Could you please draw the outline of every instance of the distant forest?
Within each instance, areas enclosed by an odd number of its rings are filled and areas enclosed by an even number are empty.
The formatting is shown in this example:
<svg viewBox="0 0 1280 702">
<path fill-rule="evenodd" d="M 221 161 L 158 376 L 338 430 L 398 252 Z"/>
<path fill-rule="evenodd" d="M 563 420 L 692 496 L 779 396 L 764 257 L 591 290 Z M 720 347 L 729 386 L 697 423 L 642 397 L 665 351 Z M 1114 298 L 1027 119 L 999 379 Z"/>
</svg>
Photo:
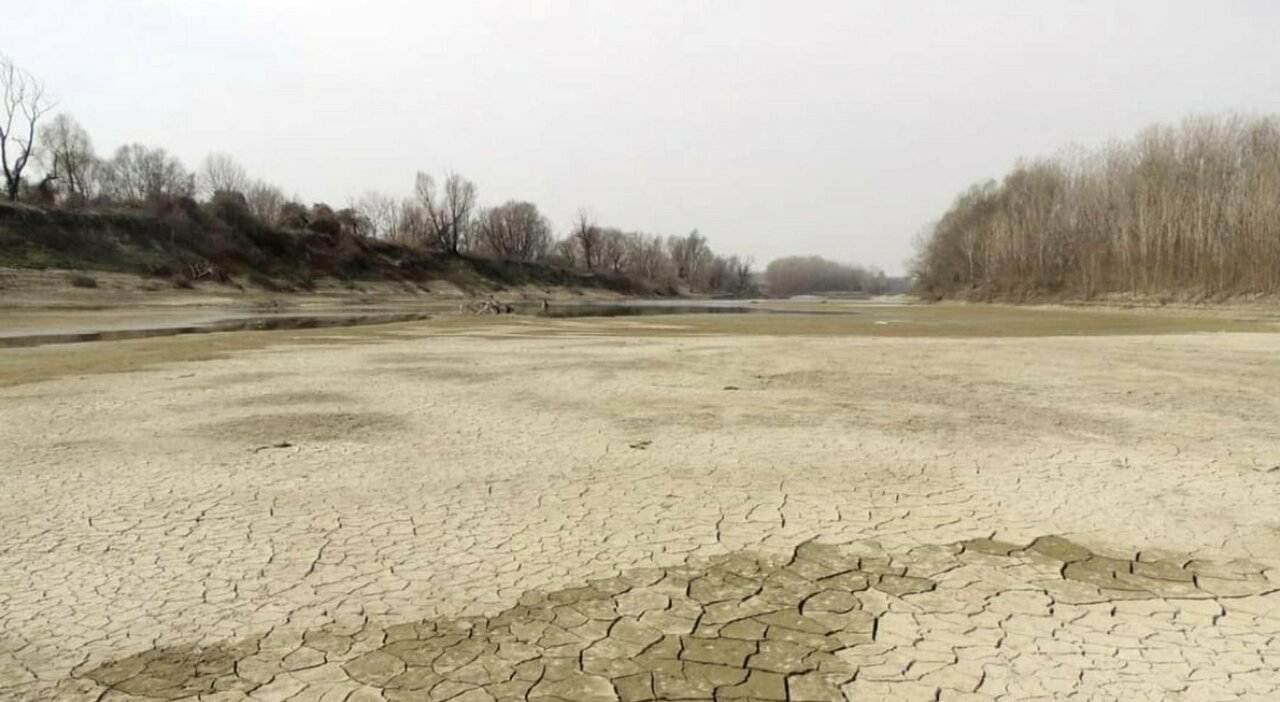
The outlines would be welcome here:
<svg viewBox="0 0 1280 702">
<path fill-rule="evenodd" d="M 1177 126 L 1153 126 L 1132 140 L 1081 153 L 1020 163 L 1002 181 L 979 183 L 960 195 L 943 217 L 923 235 L 913 267 L 917 290 L 928 297 L 1089 297 L 1115 293 L 1192 298 L 1280 292 L 1280 118 L 1227 117 L 1189 119 Z"/>
<path fill-rule="evenodd" d="M 902 291 L 894 289 L 894 283 L 880 270 L 835 262 L 816 256 L 793 256 L 774 260 L 766 268 L 764 276 L 765 286 L 770 295 L 782 297 L 805 294 L 853 292 L 871 294 Z"/>
</svg>

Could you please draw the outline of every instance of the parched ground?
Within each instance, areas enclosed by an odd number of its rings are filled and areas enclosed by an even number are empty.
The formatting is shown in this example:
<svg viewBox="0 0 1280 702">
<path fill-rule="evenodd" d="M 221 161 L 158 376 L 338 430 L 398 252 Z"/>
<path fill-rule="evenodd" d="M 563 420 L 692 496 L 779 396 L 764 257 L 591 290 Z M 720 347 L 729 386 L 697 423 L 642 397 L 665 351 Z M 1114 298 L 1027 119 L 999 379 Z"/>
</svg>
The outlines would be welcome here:
<svg viewBox="0 0 1280 702">
<path fill-rule="evenodd" d="M 414 700 L 889 699 L 1277 699 L 1280 684 L 1280 338 L 1263 325 L 1226 334 L 1179 322 L 1059 326 L 1058 313 L 977 308 L 921 312 L 909 308 L 877 315 L 879 330 L 845 328 L 829 317 L 724 316 L 597 320 L 473 320 L 302 332 L 271 332 L 0 350 L 0 699 Z"/>
</svg>

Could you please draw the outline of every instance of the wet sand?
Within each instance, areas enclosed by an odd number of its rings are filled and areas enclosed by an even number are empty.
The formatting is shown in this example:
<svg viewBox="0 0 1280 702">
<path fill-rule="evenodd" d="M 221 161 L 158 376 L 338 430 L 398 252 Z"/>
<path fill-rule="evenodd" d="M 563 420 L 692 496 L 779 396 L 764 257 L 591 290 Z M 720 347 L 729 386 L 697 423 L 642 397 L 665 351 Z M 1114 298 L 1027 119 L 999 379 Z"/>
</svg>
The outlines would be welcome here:
<svg viewBox="0 0 1280 702">
<path fill-rule="evenodd" d="M 0 350 L 0 685 L 0 699 L 525 699 L 1013 699 L 1091 696 L 1107 699 L 1266 699 L 1280 692 L 1280 360 L 1273 321 L 1229 316 L 958 306 L 860 306 L 847 315 L 719 315 L 600 319 L 456 318 L 348 329 L 280 330 Z"/>
</svg>

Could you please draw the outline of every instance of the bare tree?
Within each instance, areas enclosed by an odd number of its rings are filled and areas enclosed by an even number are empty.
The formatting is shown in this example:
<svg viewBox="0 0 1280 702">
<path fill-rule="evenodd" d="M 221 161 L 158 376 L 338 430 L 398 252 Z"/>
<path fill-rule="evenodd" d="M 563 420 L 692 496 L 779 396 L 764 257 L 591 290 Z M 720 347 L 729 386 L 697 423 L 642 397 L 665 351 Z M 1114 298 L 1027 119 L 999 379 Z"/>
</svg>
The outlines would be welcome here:
<svg viewBox="0 0 1280 702">
<path fill-rule="evenodd" d="M 599 261 L 603 239 L 602 231 L 588 212 L 584 209 L 579 211 L 573 231 L 570 237 L 579 250 L 582 263 L 587 270 L 593 270 L 600 265 Z"/>
<path fill-rule="evenodd" d="M 39 130 L 41 146 L 38 152 L 41 165 L 51 179 L 63 182 L 61 189 L 69 195 L 86 198 L 92 195 L 94 170 L 98 162 L 88 132 L 72 117 L 64 113 L 57 115 Z"/>
<path fill-rule="evenodd" d="M 367 191 L 350 205 L 367 223 L 371 237 L 390 238 L 400 229 L 401 209 L 400 205 L 394 197 L 375 191 Z"/>
<path fill-rule="evenodd" d="M 287 200 L 282 190 L 276 186 L 264 181 L 258 180 L 249 185 L 244 194 L 247 206 L 251 213 L 260 221 L 273 226 L 277 226 L 281 224 L 284 206 Z"/>
<path fill-rule="evenodd" d="M 43 83 L 21 69 L 8 57 L 0 54 L 0 162 L 5 180 L 5 192 L 10 201 L 16 200 L 22 183 L 22 174 L 36 146 L 38 121 L 53 107 L 53 101 L 46 96 Z"/>
<path fill-rule="evenodd" d="M 476 199 L 476 189 L 474 184 L 456 174 L 447 175 L 442 188 L 438 186 L 434 179 L 425 173 L 418 172 L 415 183 L 415 191 L 419 201 L 425 212 L 428 227 L 432 237 L 444 252 L 455 255 L 461 254 L 466 244 Z"/>
<path fill-rule="evenodd" d="M 728 257 L 712 255 L 707 265 L 704 276 L 706 291 L 716 293 L 725 293 L 732 292 L 733 278 L 733 264 Z"/>
<path fill-rule="evenodd" d="M 668 240 L 668 250 L 679 279 L 683 281 L 692 289 L 700 289 L 705 286 L 703 279 L 706 267 L 710 262 L 712 255 L 705 239 L 695 230 L 683 237 L 672 236 Z"/>
<path fill-rule="evenodd" d="M 618 229 L 610 228 L 602 230 L 601 235 L 599 259 L 603 267 L 615 274 L 623 273 L 628 263 L 632 248 L 629 244 L 629 240 L 633 235 L 627 234 Z"/>
<path fill-rule="evenodd" d="M 581 267 L 581 255 L 579 247 L 574 238 L 571 236 L 557 241 L 552 248 L 550 256 L 552 261 L 557 264 L 569 268 L 577 268 Z"/>
<path fill-rule="evenodd" d="M 552 244 L 551 226 L 533 203 L 510 201 L 502 205 L 482 211 L 476 219 L 474 235 L 476 249 L 479 253 L 506 259 L 530 261 L 542 259 L 549 254 Z"/>
<path fill-rule="evenodd" d="M 693 291 L 747 294 L 757 289 L 751 275 L 751 260 L 733 256 L 725 257 L 714 254 L 703 237 L 695 230 L 685 236 L 664 237 L 599 226 L 586 210 L 580 210 L 573 228 L 565 238 L 555 243 L 549 256 L 552 261 L 568 267 L 597 271 L 605 271 L 637 281 L 644 281 L 673 291 L 682 286 Z"/>
<path fill-rule="evenodd" d="M 626 256 L 626 274 L 636 279 L 665 284 L 670 283 L 674 277 L 674 269 L 662 237 L 645 234 L 631 234 L 627 240 L 628 252 Z"/>
<path fill-rule="evenodd" d="M 729 260 L 733 278 L 733 292 L 740 295 L 753 294 L 757 292 L 752 270 L 753 264 L 753 258 L 733 256 Z"/>
<path fill-rule="evenodd" d="M 765 279 L 770 295 L 780 296 L 824 292 L 878 292 L 875 283 L 879 272 L 867 268 L 835 262 L 816 256 L 797 256 L 776 259 L 765 268 Z"/>
<path fill-rule="evenodd" d="M 425 210 L 418 201 L 412 198 L 406 198 L 399 203 L 397 229 L 392 235 L 392 239 L 400 243 L 408 245 L 421 246 L 432 244 L 434 239 Z"/>
<path fill-rule="evenodd" d="M 194 176 L 187 171 L 181 162 L 162 148 L 150 148 L 137 143 L 119 147 L 110 160 L 103 164 L 101 183 L 103 194 L 112 199 L 127 201 L 141 201 L 156 197 L 173 196 L 191 196 L 194 192 Z"/>
<path fill-rule="evenodd" d="M 341 232 L 348 235 L 363 238 L 370 238 L 376 235 L 373 223 L 361 212 L 352 206 L 337 211 L 333 214 L 340 226 Z"/>
<path fill-rule="evenodd" d="M 1134 139 L 1101 149 L 1017 164 L 998 184 L 983 184 L 961 194 L 921 243 L 912 269 L 919 290 L 933 296 L 1058 295 L 1090 296 L 1110 292 L 1195 296 L 1280 291 L 1280 119 L 1229 117 L 1188 119 L 1176 127 L 1160 126 L 1147 129 Z"/>
<path fill-rule="evenodd" d="M 231 156 L 222 152 L 215 152 L 206 156 L 197 175 L 197 189 L 201 197 L 207 199 L 220 192 L 244 193 L 251 185 L 251 181 L 245 169 Z"/>
</svg>

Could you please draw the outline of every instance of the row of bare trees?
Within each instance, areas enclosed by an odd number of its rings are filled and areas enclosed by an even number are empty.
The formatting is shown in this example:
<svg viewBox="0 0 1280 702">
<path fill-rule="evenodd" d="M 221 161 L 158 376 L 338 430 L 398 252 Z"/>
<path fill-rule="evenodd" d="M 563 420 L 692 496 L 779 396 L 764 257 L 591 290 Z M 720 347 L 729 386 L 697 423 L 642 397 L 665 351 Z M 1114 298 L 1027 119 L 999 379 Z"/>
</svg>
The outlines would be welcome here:
<svg viewBox="0 0 1280 702">
<path fill-rule="evenodd" d="M 681 288 L 697 292 L 746 294 L 754 289 L 750 259 L 715 254 L 696 230 L 685 236 L 665 237 L 602 226 L 585 210 L 580 211 L 567 235 L 557 241 L 550 223 L 533 203 L 513 200 L 491 208 L 479 208 L 475 184 L 454 173 L 438 181 L 426 173 L 416 175 L 413 196 L 399 200 L 383 193 L 367 192 L 351 204 L 361 221 L 368 224 L 368 235 L 439 250 L 509 260 L 546 262 L 582 271 L 625 277 L 675 289 Z"/>
<path fill-rule="evenodd" d="M 562 265 L 589 271 L 602 272 L 651 282 L 669 288 L 683 288 L 698 292 L 746 295 L 755 291 L 751 259 L 716 254 L 696 229 L 684 236 L 662 236 L 601 226 L 585 211 L 580 211 L 569 235 L 555 244 L 550 257 Z"/>
<path fill-rule="evenodd" d="M 775 259 L 765 268 L 764 276 L 769 294 L 773 296 L 787 296 L 812 293 L 847 292 L 882 293 L 888 289 L 888 281 L 883 271 L 835 262 L 816 256 L 797 256 Z"/>
<path fill-rule="evenodd" d="M 139 200 L 159 195 L 191 195 L 196 185 L 195 177 L 177 159 L 161 149 L 134 144 L 122 146 L 108 159 L 97 158 L 87 131 L 68 115 L 60 114 L 45 120 L 55 105 L 41 81 L 19 67 L 8 57 L 0 55 L 0 169 L 3 173 L 5 197 L 14 202 L 29 189 L 35 199 L 50 200 L 58 196 L 85 200 L 98 197 L 119 200 Z M 42 177 L 34 184 L 28 182 L 26 173 L 33 160 L 43 169 Z"/>
<path fill-rule="evenodd" d="M 588 272 L 627 277 L 669 288 L 712 293 L 745 293 L 753 290 L 750 260 L 716 255 L 697 231 L 684 236 L 663 237 L 600 226 L 583 210 L 564 239 L 557 240 L 550 223 L 533 203 L 514 200 L 488 208 L 479 207 L 476 184 L 455 173 L 438 178 L 423 172 L 416 174 L 411 196 L 401 198 L 370 191 L 337 209 L 322 203 L 306 206 L 270 183 L 252 178 L 235 159 L 224 153 L 210 153 L 195 171 L 188 170 L 182 161 L 162 148 L 128 143 L 106 157 L 98 157 L 88 132 L 72 117 L 63 113 L 46 119 L 53 106 L 40 82 L 0 56 L 0 108 L 0 151 L 7 197 L 63 206 L 118 206 L 197 198 L 220 207 L 240 207 L 266 226 L 385 239 L 455 255 L 465 254 L 510 260 L 547 262 Z M 33 158 L 44 175 L 34 184 L 23 174 Z"/>
<path fill-rule="evenodd" d="M 1060 294 L 1085 296 L 1116 292 L 1226 294 L 1280 291 L 1280 118 L 1227 117 L 1188 119 L 1176 127 L 1153 126 L 1131 141 L 1084 153 L 1019 164 L 1001 183 L 984 182 L 962 193 L 921 242 L 914 268 L 918 288 L 929 294 Z"/>
<path fill-rule="evenodd" d="M 275 219 L 285 198 L 282 192 L 269 184 L 251 179 L 243 168 L 230 156 L 220 153 L 210 154 L 196 171 L 189 171 L 179 158 L 162 148 L 135 143 L 120 146 L 108 157 L 98 157 L 87 131 L 70 115 L 58 114 L 39 127 L 37 138 L 31 142 L 32 154 L 43 171 L 43 177 L 32 186 L 24 180 L 20 169 L 14 168 L 14 182 L 8 185 L 15 201 L 26 188 L 28 199 L 69 204 L 135 203 L 163 197 L 200 197 L 210 200 L 217 191 L 242 193 L 266 219 Z"/>
</svg>

